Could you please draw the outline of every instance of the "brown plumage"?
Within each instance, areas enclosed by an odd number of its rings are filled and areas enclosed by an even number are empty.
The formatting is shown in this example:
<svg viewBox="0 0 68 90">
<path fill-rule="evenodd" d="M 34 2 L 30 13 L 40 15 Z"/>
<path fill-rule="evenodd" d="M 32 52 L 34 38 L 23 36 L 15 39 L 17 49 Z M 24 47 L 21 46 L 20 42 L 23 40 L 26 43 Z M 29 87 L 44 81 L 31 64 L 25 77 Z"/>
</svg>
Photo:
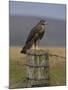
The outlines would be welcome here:
<svg viewBox="0 0 68 90">
<path fill-rule="evenodd" d="M 21 52 L 22 53 L 26 53 L 28 49 L 30 49 L 34 43 L 35 46 L 37 41 L 42 39 L 43 36 L 45 31 L 45 27 L 47 24 L 47 22 L 43 20 L 39 20 L 41 21 L 34 27 L 33 28 L 29 34 L 24 46 Z"/>
</svg>

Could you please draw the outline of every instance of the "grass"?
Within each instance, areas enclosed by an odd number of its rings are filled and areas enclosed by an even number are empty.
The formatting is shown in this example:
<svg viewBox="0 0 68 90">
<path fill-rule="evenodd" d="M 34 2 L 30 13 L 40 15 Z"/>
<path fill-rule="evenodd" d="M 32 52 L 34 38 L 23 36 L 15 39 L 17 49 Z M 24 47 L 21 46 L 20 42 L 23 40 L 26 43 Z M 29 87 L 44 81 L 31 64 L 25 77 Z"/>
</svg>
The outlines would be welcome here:
<svg viewBox="0 0 68 90">
<path fill-rule="evenodd" d="M 21 47 L 10 47 L 9 51 L 10 49 L 10 52 L 9 57 L 10 61 L 9 65 L 10 63 L 9 68 L 10 68 L 9 71 L 9 77 L 10 81 L 9 79 L 10 87 L 16 87 L 16 83 L 18 83 L 22 80 L 23 81 L 25 79 L 26 75 L 26 70 L 24 66 L 24 65 L 26 62 L 26 58 L 24 54 L 20 54 Z M 65 69 L 65 59 L 59 58 L 58 58 L 54 56 L 55 57 L 49 57 L 49 61 L 50 69 L 49 73 L 50 77 L 50 86 L 53 86 L 56 85 L 54 86 L 59 85 L 65 85 L 65 72 L 66 74 Z M 49 53 L 54 54 L 55 54 L 65 57 L 65 48 L 46 48 L 44 49 L 49 51 Z"/>
<path fill-rule="evenodd" d="M 22 64 L 22 66 L 21 66 L 16 63 L 18 62 L 10 61 L 14 64 L 10 64 L 10 85 L 14 84 L 19 81 L 25 77 L 25 72 L 26 74 L 25 69 Z"/>
<path fill-rule="evenodd" d="M 53 86 L 56 85 L 62 85 L 60 86 L 65 85 L 65 67 L 63 65 L 62 67 L 58 66 L 59 67 L 55 67 L 50 70 L 51 85 Z"/>
</svg>

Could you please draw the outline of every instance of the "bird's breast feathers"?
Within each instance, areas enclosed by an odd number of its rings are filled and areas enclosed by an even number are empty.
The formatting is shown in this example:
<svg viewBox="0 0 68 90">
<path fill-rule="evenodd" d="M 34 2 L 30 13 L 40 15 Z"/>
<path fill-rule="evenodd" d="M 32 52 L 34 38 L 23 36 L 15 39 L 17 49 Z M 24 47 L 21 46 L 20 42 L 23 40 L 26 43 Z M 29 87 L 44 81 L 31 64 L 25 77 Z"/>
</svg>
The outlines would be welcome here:
<svg viewBox="0 0 68 90">
<path fill-rule="evenodd" d="M 42 30 L 46 29 L 45 28 L 45 26 L 44 25 L 40 25 L 42 26 Z"/>
<path fill-rule="evenodd" d="M 40 33 L 44 32 L 45 28 L 45 26 L 43 25 L 41 25 L 41 29 L 39 30 L 39 34 Z"/>
<path fill-rule="evenodd" d="M 40 32 L 44 31 L 45 27 L 44 25 L 38 25 L 36 28 L 36 30 L 40 31 Z"/>
</svg>

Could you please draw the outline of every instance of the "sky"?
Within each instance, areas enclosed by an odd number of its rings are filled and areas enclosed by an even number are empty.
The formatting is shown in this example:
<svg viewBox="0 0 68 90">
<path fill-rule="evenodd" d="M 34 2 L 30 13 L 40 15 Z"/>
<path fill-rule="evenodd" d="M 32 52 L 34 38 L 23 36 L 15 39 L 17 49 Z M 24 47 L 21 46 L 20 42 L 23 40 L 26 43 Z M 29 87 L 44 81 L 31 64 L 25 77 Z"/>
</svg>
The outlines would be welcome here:
<svg viewBox="0 0 68 90">
<path fill-rule="evenodd" d="M 66 10 L 65 12 L 66 6 L 65 4 L 52 4 L 42 3 L 38 3 L 24 2 L 14 1 L 10 1 L 9 3 L 10 7 L 9 11 L 10 15 L 22 15 L 23 16 L 24 15 L 29 16 L 27 15 L 32 16 L 38 16 L 42 17 L 40 16 L 44 17 L 47 16 L 45 17 L 52 18 L 61 19 L 65 20 L 65 14 Z"/>
</svg>

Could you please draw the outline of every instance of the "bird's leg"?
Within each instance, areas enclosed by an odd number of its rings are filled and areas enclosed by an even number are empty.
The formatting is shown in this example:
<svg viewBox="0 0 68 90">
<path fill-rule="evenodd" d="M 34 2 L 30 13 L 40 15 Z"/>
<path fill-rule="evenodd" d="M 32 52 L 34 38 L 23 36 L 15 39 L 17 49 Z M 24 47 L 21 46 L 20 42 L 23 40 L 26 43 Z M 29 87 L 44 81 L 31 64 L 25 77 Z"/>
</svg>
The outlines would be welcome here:
<svg viewBox="0 0 68 90">
<path fill-rule="evenodd" d="M 34 43 L 32 46 L 32 49 L 35 49 Z"/>
<path fill-rule="evenodd" d="M 39 50 L 39 44 L 40 40 L 38 40 L 37 43 L 37 50 Z"/>
<path fill-rule="evenodd" d="M 34 44 L 34 45 L 36 51 L 36 41 Z"/>
</svg>

